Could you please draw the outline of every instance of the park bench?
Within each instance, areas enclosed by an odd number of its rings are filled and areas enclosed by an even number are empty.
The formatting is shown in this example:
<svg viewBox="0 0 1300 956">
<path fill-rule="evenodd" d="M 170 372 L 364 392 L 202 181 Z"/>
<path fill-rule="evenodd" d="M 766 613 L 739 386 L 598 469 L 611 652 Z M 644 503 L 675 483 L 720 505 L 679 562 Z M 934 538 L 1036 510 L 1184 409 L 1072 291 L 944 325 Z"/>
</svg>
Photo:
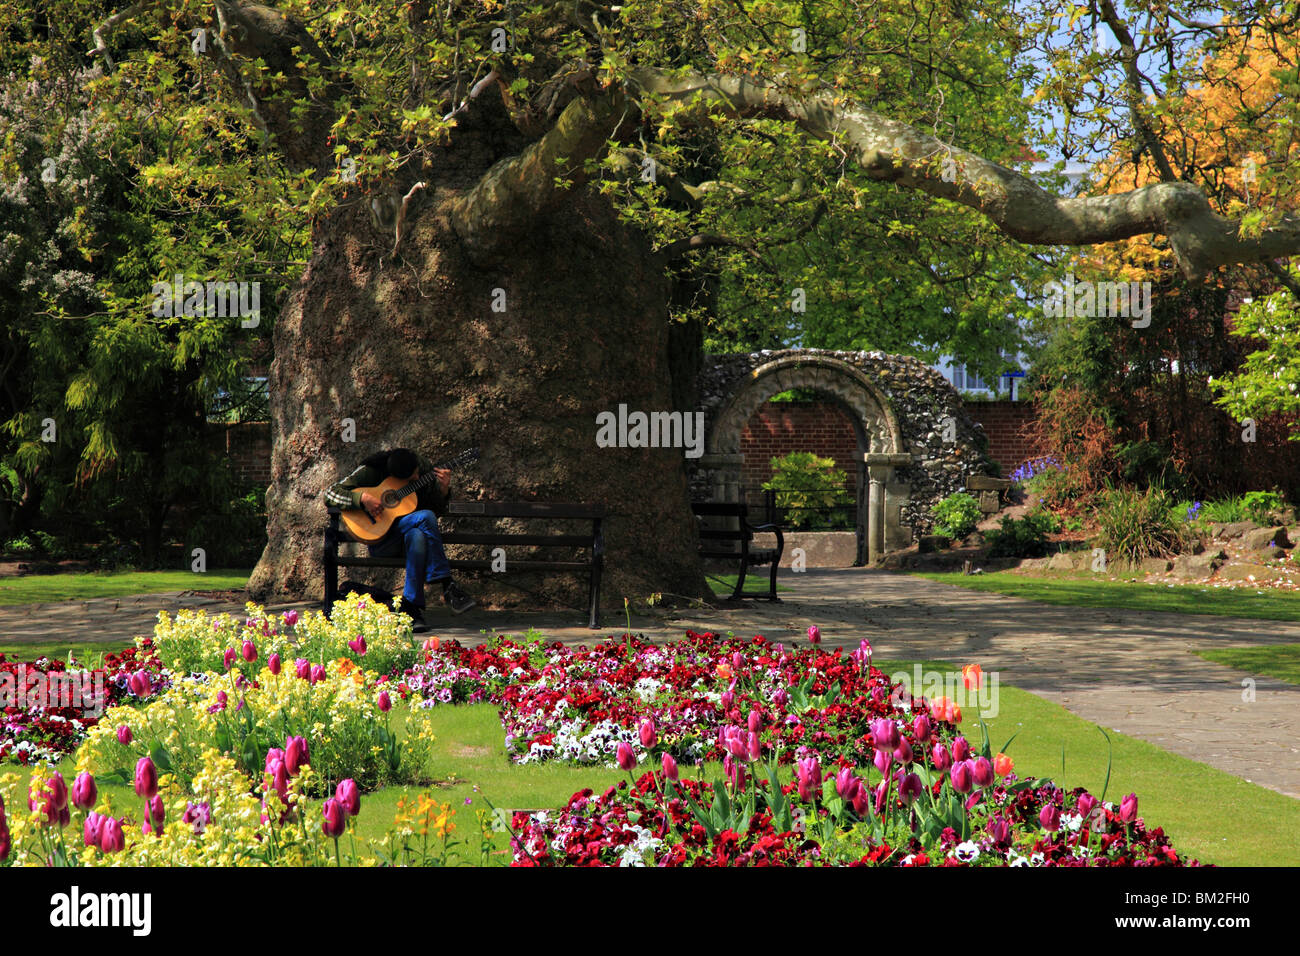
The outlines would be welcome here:
<svg viewBox="0 0 1300 956">
<path fill-rule="evenodd" d="M 744 503 L 710 502 L 692 502 L 692 511 L 701 525 L 699 529 L 700 543 L 699 556 L 704 559 L 737 562 L 738 569 L 736 586 L 731 596 L 733 600 L 755 595 L 745 595 L 743 591 L 746 575 L 750 567 L 770 565 L 768 600 L 780 602 L 776 589 L 777 572 L 784 549 L 783 532 L 778 523 L 751 524 L 748 519 L 748 506 Z M 777 544 L 775 548 L 754 549 L 751 542 L 757 532 L 774 532 Z M 723 519 L 711 522 L 701 520 L 706 518 Z"/>
<path fill-rule="evenodd" d="M 605 511 L 604 505 L 546 502 L 452 501 L 442 519 L 456 519 L 457 530 L 443 530 L 441 537 L 445 545 L 479 545 L 486 548 L 489 559 L 449 559 L 452 570 L 492 571 L 491 550 L 498 547 L 531 546 L 573 549 L 573 560 L 509 558 L 502 573 L 537 571 L 570 571 L 589 574 L 588 626 L 594 629 L 599 626 L 599 595 L 604 553 L 603 522 Z M 340 544 L 360 543 L 340 525 L 341 509 L 329 507 L 329 522 L 324 534 L 324 612 L 329 615 L 338 596 L 338 567 L 405 567 L 404 557 L 374 557 L 339 553 Z M 542 519 L 570 522 L 590 522 L 590 529 L 579 533 L 510 533 L 497 530 L 473 531 L 459 530 L 463 520 L 474 518 L 494 519 L 501 518 Z M 588 552 L 585 558 L 578 557 L 581 551 Z"/>
</svg>

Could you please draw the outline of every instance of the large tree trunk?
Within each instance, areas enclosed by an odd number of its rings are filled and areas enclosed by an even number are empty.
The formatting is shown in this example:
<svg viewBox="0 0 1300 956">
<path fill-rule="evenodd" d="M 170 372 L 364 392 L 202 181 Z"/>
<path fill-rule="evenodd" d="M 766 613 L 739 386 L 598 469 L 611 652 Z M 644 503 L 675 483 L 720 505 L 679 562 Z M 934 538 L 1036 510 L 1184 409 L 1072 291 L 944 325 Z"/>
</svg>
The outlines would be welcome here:
<svg viewBox="0 0 1300 956">
<path fill-rule="evenodd" d="M 608 506 L 605 606 L 660 593 L 699 597 L 709 594 L 700 569 L 680 449 L 601 449 L 595 445 L 596 415 L 624 403 L 632 410 L 671 410 L 674 402 L 669 358 L 668 285 L 661 263 L 638 233 L 620 224 L 606 201 L 586 190 L 536 216 L 514 242 L 487 252 L 469 250 L 456 232 L 452 204 L 510 144 L 502 126 L 458 139 L 424 191 L 431 198 L 402 239 L 397 263 L 388 257 L 393 234 L 376 231 L 368 214 L 355 207 L 339 209 L 318 234 L 311 262 L 277 323 L 271 380 L 273 446 L 268 545 L 249 585 L 255 595 L 317 596 L 321 589 L 321 534 L 326 518 L 321 492 L 365 455 L 385 446 L 408 445 L 435 457 L 480 445 L 483 459 L 453 480 L 456 498 L 598 501 Z M 521 592 L 488 575 L 473 585 L 479 599 L 514 604 Z M 541 591 L 576 604 L 584 583 L 569 575 L 544 582 Z M 355 420 L 356 443 L 343 441 L 344 418 Z M 505 312 L 492 310 L 497 288 L 504 291 Z"/>
</svg>

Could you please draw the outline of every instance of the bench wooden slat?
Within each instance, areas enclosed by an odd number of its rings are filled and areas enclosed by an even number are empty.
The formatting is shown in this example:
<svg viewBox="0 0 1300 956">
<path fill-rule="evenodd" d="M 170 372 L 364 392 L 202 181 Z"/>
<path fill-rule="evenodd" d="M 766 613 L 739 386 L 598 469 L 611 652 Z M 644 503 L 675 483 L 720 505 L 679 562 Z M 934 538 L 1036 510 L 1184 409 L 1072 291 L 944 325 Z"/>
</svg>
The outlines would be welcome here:
<svg viewBox="0 0 1300 956">
<path fill-rule="evenodd" d="M 469 516 L 561 518 L 590 519 L 606 517 L 607 510 L 604 505 L 556 502 L 457 501 L 449 502 L 445 517 Z"/>
</svg>

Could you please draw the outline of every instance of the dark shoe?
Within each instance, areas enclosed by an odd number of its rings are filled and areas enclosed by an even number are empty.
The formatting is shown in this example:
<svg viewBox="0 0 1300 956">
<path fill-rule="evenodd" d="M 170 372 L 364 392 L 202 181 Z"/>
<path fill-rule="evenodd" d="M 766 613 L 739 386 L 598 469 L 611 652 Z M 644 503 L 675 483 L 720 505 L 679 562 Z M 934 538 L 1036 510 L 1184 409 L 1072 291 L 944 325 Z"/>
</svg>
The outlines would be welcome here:
<svg viewBox="0 0 1300 956">
<path fill-rule="evenodd" d="M 400 604 L 399 611 L 412 619 L 414 633 L 420 633 L 428 630 L 428 626 L 425 621 L 423 614 L 423 607 L 411 603 L 403 597 Z"/>
<path fill-rule="evenodd" d="M 453 583 L 444 588 L 442 599 L 443 603 L 448 605 L 454 613 L 461 614 L 475 607 L 477 603 L 455 584 Z"/>
</svg>

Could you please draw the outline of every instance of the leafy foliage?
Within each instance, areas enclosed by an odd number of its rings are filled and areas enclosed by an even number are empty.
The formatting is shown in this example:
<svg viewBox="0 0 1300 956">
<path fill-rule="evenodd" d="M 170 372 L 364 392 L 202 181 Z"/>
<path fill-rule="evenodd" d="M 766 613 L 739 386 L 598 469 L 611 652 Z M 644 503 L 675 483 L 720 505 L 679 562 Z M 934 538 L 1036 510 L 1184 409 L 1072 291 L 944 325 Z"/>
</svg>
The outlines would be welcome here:
<svg viewBox="0 0 1300 956">
<path fill-rule="evenodd" d="M 937 533 L 953 539 L 961 539 L 974 530 L 980 518 L 981 514 L 977 500 L 966 492 L 957 492 L 946 497 L 937 503 L 933 510 L 934 528 Z"/>
<path fill-rule="evenodd" d="M 1105 490 L 1099 497 L 1095 515 L 1098 525 L 1098 543 L 1109 555 L 1136 563 L 1147 557 L 1178 554 L 1190 541 L 1192 534 L 1178 512 L 1177 504 L 1165 489 L 1153 486 L 1143 490 L 1122 487 Z"/>
<path fill-rule="evenodd" d="M 763 489 L 776 491 L 776 506 L 784 510 L 791 528 L 813 529 L 844 523 L 833 513 L 853 502 L 845 488 L 846 472 L 836 468 L 834 459 L 820 457 L 810 452 L 792 452 L 784 456 L 772 459 L 773 477 L 762 485 Z"/>
<path fill-rule="evenodd" d="M 1048 550 L 1048 535 L 1058 530 L 1059 524 L 1055 516 L 1044 510 L 1034 510 L 1019 520 L 1005 515 L 1000 521 L 1000 529 L 991 531 L 987 535 L 990 542 L 989 557 L 1011 557 L 1020 558 L 1044 556 Z"/>
</svg>

